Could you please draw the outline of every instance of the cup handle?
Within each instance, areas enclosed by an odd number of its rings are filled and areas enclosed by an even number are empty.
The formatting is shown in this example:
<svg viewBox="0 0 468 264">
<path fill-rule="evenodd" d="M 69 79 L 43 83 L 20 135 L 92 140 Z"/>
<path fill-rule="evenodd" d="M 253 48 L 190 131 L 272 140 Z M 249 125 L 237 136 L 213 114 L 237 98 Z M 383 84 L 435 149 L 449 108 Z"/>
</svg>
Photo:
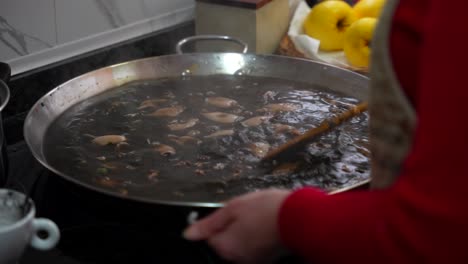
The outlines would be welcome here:
<svg viewBox="0 0 468 264">
<path fill-rule="evenodd" d="M 48 219 L 41 218 L 33 219 L 33 229 L 34 233 L 30 244 L 34 248 L 38 250 L 48 250 L 53 248 L 58 242 L 60 238 L 60 231 L 55 223 Z M 38 231 L 44 231 L 48 234 L 46 238 L 42 238 L 38 236 Z"/>
</svg>

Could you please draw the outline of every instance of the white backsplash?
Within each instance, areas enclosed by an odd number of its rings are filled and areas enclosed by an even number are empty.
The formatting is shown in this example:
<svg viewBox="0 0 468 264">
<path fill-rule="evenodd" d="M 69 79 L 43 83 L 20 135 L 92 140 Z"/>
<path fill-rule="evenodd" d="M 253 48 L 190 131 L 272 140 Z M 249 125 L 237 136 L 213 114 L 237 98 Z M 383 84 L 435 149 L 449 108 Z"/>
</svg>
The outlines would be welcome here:
<svg viewBox="0 0 468 264">
<path fill-rule="evenodd" d="M 56 32 L 54 12 L 54 0 L 42 0 L 38 1 L 24 0 L 0 0 L 0 60 L 4 61 L 18 56 L 22 56 L 55 46 L 56 44 Z M 24 8 L 26 6 L 29 8 Z"/>
<path fill-rule="evenodd" d="M 156 31 L 193 19 L 195 0 L 0 0 L 0 60 L 8 63 L 12 66 L 13 74 L 19 73 L 102 47 Z"/>
</svg>

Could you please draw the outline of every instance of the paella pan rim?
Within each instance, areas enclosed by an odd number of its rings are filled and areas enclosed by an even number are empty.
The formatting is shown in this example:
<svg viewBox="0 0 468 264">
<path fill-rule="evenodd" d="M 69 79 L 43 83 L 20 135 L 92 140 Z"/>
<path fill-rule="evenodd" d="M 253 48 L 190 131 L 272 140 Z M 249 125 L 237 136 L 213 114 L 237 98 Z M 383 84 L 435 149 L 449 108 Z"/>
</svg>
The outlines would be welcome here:
<svg viewBox="0 0 468 264">
<path fill-rule="evenodd" d="M 114 191 L 109 190 L 103 187 L 99 187 L 91 184 L 83 182 L 56 169 L 45 160 L 45 156 L 41 153 L 42 145 L 39 149 L 33 146 L 28 130 L 34 129 L 31 123 L 35 110 L 39 109 L 44 99 L 54 94 L 61 88 L 86 76 L 90 76 L 99 71 L 109 68 L 115 68 L 126 65 L 140 63 L 153 60 L 176 59 L 189 56 L 194 57 L 199 57 L 208 56 L 206 57 L 220 56 L 220 57 L 229 55 L 234 56 L 241 56 L 253 59 L 275 59 L 291 63 L 298 62 L 313 64 L 318 65 L 326 69 L 332 69 L 337 70 L 354 78 L 359 78 L 368 81 L 367 77 L 361 74 L 345 69 L 340 68 L 326 63 L 313 61 L 305 59 L 293 58 L 284 56 L 276 55 L 240 54 L 242 53 L 188 53 L 184 54 L 176 54 L 161 56 L 144 58 L 116 64 L 98 69 L 73 78 L 51 90 L 37 101 L 30 110 L 25 120 L 23 131 L 24 137 L 27 144 L 35 159 L 47 169 L 68 181 L 84 188 L 114 197 L 146 203 L 153 204 L 180 206 L 196 207 L 217 208 L 221 207 L 225 204 L 221 202 L 187 201 L 167 200 L 153 199 L 135 196 L 127 196 Z M 366 179 L 355 184 L 334 190 L 328 193 L 334 194 L 350 190 L 366 184 L 370 181 Z M 87 98 L 82 99 L 86 100 Z"/>
</svg>

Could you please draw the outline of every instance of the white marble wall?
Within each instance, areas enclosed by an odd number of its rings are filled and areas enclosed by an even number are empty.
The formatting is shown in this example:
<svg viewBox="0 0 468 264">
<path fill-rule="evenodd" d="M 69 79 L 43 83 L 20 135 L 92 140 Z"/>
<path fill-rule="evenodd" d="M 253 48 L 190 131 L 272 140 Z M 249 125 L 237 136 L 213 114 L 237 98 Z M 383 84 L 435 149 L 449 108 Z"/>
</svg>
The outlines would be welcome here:
<svg viewBox="0 0 468 264">
<path fill-rule="evenodd" d="M 0 0 L 0 61 L 7 61 L 12 67 L 14 73 L 19 73 L 108 45 L 146 34 L 193 19 L 195 0 Z"/>
</svg>

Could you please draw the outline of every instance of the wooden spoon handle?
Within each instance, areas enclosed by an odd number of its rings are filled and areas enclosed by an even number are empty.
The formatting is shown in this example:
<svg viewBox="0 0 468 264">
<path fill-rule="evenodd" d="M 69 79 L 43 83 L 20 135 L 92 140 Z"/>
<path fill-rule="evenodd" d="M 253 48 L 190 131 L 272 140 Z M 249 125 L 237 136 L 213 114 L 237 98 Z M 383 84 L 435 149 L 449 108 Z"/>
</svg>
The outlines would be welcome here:
<svg viewBox="0 0 468 264">
<path fill-rule="evenodd" d="M 329 131 L 333 128 L 339 125 L 345 121 L 367 110 L 368 106 L 368 102 L 363 102 L 340 114 L 324 121 L 317 127 L 309 130 L 305 133 L 301 135 L 296 137 L 282 145 L 270 151 L 261 161 L 263 163 L 267 163 L 271 162 L 275 160 L 278 161 L 287 160 L 287 158 L 297 153 L 301 149 L 306 147 L 308 143 L 309 143 L 315 139 L 319 136 Z"/>
</svg>

